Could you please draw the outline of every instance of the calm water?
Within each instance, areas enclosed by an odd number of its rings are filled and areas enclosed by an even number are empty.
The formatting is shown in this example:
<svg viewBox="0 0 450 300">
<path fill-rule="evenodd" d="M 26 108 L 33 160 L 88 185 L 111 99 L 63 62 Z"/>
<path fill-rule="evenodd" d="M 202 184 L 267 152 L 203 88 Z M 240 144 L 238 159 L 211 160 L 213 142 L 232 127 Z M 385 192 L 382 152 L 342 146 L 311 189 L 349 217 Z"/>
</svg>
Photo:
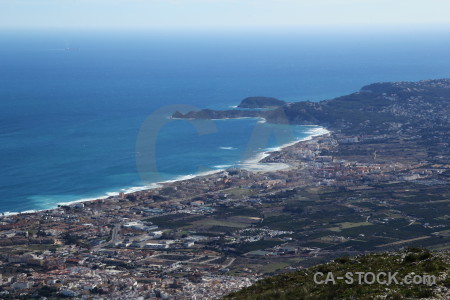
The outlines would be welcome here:
<svg viewBox="0 0 450 300">
<path fill-rule="evenodd" d="M 62 202 L 105 195 L 106 193 L 220 168 L 238 163 L 259 151 L 308 136 L 309 127 L 286 127 L 260 123 L 252 119 L 192 123 L 187 121 L 169 121 L 166 117 L 170 109 L 158 114 L 154 112 L 170 105 L 185 104 L 200 108 L 226 109 L 239 103 L 244 97 L 261 95 L 277 97 L 289 101 L 322 100 L 356 91 L 365 84 L 381 81 L 415 80 L 450 77 L 450 35 L 442 31 L 438 33 L 405 34 L 391 33 L 387 36 L 380 34 L 271 33 L 211 34 L 72 32 L 0 32 L 0 212 L 48 208 Z M 142 181 L 135 157 L 154 153 L 155 171 Z M 141 149 L 138 136 L 154 137 L 155 143 L 153 149 Z M 157 131 L 147 132 L 154 125 Z"/>
</svg>

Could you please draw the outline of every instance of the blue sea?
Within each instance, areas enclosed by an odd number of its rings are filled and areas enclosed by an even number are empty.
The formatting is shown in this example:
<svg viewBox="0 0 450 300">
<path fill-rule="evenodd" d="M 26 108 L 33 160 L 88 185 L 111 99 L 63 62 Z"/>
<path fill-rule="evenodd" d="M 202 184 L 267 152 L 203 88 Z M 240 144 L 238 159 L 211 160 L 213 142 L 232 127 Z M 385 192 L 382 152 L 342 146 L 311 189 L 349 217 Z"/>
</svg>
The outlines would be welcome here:
<svg viewBox="0 0 450 300">
<path fill-rule="evenodd" d="M 355 92 L 364 85 L 381 81 L 406 81 L 450 77 L 450 31 L 436 30 L 415 32 L 406 30 L 396 32 L 358 31 L 340 32 L 287 30 L 282 32 L 171 32 L 5 31 L 0 31 L 0 212 L 16 212 L 54 207 L 59 203 L 104 196 L 124 190 L 129 191 L 158 182 L 216 170 L 239 164 L 265 150 L 307 137 L 314 127 L 271 125 L 256 119 L 245 119 L 195 122 L 168 119 L 172 111 L 204 108 L 231 109 L 247 96 L 272 96 L 288 101 L 317 101 Z"/>
</svg>

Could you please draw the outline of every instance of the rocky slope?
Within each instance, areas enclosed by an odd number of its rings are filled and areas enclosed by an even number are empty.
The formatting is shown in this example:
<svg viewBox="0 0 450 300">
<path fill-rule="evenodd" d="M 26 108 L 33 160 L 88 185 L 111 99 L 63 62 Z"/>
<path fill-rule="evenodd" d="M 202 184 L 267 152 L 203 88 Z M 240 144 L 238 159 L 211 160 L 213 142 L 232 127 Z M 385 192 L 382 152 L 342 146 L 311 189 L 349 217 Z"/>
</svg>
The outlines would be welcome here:
<svg viewBox="0 0 450 300">
<path fill-rule="evenodd" d="M 449 258 L 448 252 L 438 252 L 432 253 L 427 250 L 416 248 L 411 248 L 403 251 L 374 254 L 350 258 L 346 257 L 337 259 L 332 262 L 320 265 L 292 273 L 287 273 L 259 281 L 252 286 L 235 293 L 228 295 L 225 299 L 241 300 L 300 299 L 315 299 L 319 300 L 332 299 L 450 299 L 448 271 L 450 271 Z M 435 276 L 435 282 L 424 283 L 428 275 Z M 380 275 L 378 280 L 372 277 L 371 273 Z M 357 272 L 365 272 L 361 277 L 361 283 Z M 422 284 L 414 284 L 414 279 L 417 283 L 420 276 Z M 315 274 L 319 274 L 315 279 L 321 283 L 316 283 L 314 279 Z M 391 279 L 387 276 L 391 271 Z"/>
</svg>

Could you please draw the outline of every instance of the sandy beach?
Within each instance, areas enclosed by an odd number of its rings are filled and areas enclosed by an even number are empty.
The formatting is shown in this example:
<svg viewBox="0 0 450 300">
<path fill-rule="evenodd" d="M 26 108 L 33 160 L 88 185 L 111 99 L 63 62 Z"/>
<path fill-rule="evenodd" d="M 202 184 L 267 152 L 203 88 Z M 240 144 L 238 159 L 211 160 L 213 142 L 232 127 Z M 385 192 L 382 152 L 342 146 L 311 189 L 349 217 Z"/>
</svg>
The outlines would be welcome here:
<svg viewBox="0 0 450 300">
<path fill-rule="evenodd" d="M 294 166 L 284 163 L 269 163 L 261 162 L 275 152 L 283 151 L 286 148 L 302 142 L 307 141 L 320 136 L 325 135 L 331 132 L 325 128 L 313 125 L 307 125 L 313 128 L 307 133 L 311 134 L 307 137 L 284 144 L 278 147 L 266 149 L 266 151 L 258 153 L 257 155 L 252 158 L 235 165 L 234 167 L 253 172 L 272 172 L 288 170 Z M 109 192 L 103 196 L 79 199 L 77 200 L 57 203 L 58 206 L 63 205 L 68 206 L 86 202 L 103 200 L 118 196 L 121 193 L 128 194 L 147 191 L 160 188 L 168 184 L 175 184 L 178 182 L 185 181 L 216 174 L 225 170 L 232 165 L 224 165 L 223 168 L 219 168 L 216 170 L 207 171 L 196 174 L 181 175 L 174 179 L 161 182 L 153 183 L 147 185 L 125 188 L 115 192 Z M 5 212 L 0 215 L 8 216 L 22 214 L 28 214 L 51 210 L 58 207 L 52 207 L 52 208 L 37 210 L 31 210 L 20 212 Z"/>
</svg>

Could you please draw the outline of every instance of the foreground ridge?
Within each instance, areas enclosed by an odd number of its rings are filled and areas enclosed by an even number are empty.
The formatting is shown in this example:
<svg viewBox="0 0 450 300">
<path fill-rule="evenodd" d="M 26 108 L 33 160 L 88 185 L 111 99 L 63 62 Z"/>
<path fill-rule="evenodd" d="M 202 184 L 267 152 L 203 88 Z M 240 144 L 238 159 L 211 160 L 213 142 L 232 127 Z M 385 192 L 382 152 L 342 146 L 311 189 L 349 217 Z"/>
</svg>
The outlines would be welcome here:
<svg viewBox="0 0 450 300">
<path fill-rule="evenodd" d="M 450 257 L 448 252 L 430 252 L 424 249 L 416 248 L 409 248 L 399 252 L 388 252 L 352 257 L 342 257 L 328 263 L 319 265 L 295 272 L 288 273 L 260 280 L 252 286 L 231 294 L 224 298 L 229 300 L 296 299 L 381 299 L 449 299 L 450 295 L 449 285 Z M 428 282 L 424 280 L 419 284 L 419 279 L 436 278 Z M 327 274 L 332 274 L 327 280 Z M 359 277 L 358 272 L 364 273 Z"/>
</svg>

